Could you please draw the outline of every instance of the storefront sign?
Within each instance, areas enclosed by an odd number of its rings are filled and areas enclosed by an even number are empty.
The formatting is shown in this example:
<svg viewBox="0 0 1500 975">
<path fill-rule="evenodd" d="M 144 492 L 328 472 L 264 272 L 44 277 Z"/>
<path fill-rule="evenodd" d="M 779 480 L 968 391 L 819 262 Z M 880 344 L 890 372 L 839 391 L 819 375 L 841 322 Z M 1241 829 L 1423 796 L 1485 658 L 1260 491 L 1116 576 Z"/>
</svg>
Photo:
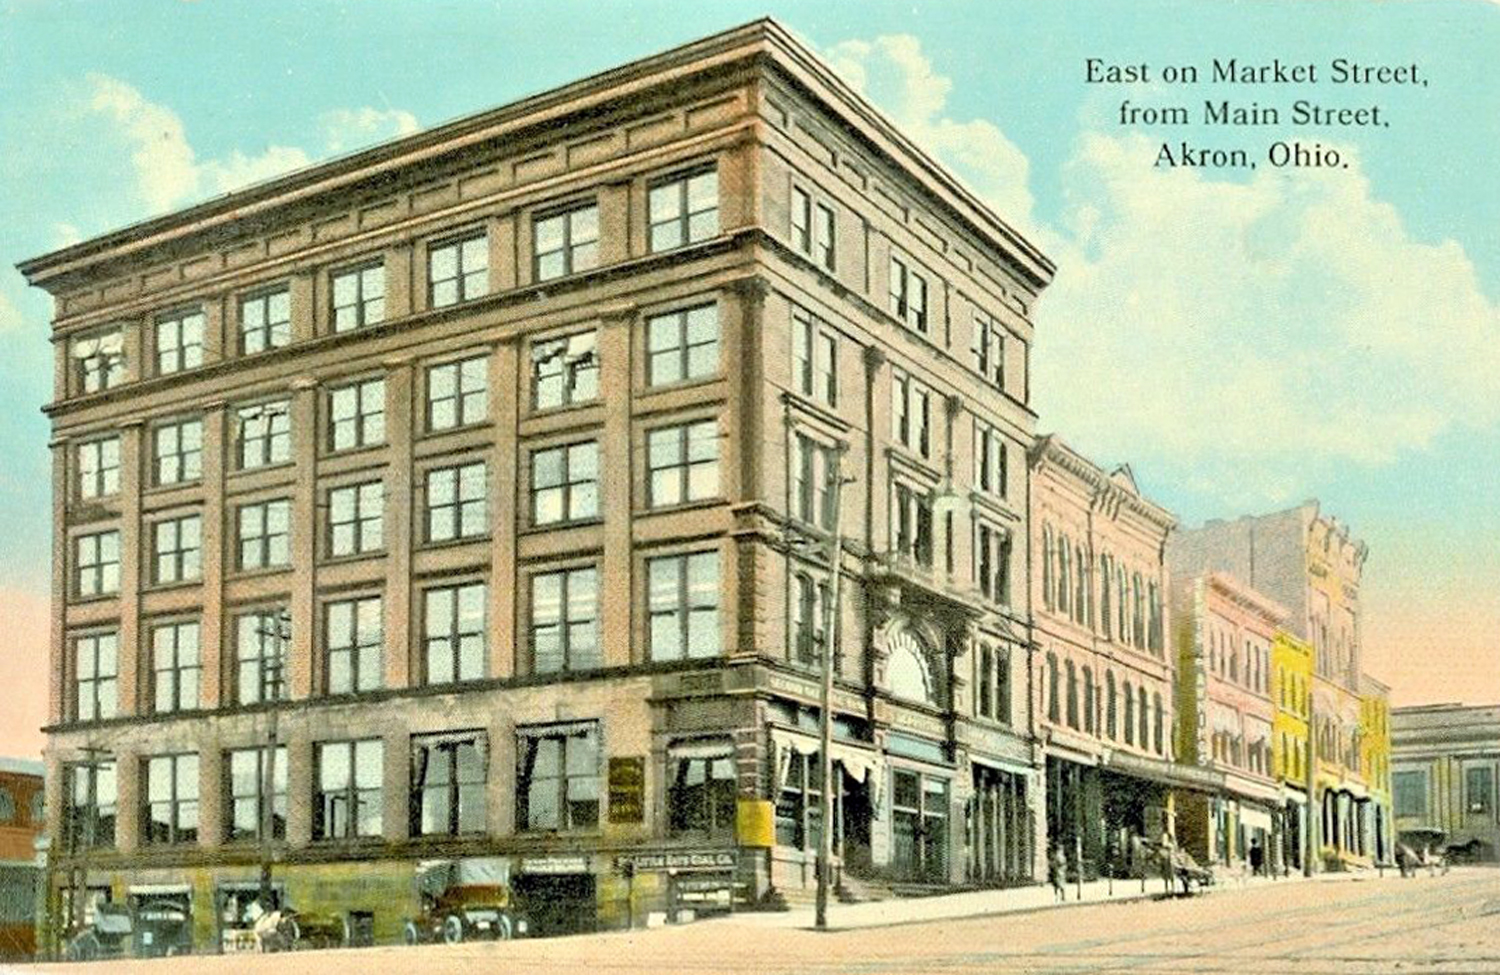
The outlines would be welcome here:
<svg viewBox="0 0 1500 975">
<path fill-rule="evenodd" d="M 525 857 L 521 859 L 520 873 L 536 875 L 560 875 L 589 873 L 588 857 L 582 856 L 546 856 L 544 857 Z"/>
<path fill-rule="evenodd" d="M 608 765 L 608 821 L 613 824 L 644 823 L 644 781 L 645 759 L 638 756 L 628 757 L 610 757 Z"/>
<path fill-rule="evenodd" d="M 736 838 L 740 846 L 766 848 L 774 847 L 774 804 L 768 800 L 739 798 L 736 807 Z"/>
<path fill-rule="evenodd" d="M 693 870 L 729 870 L 735 867 L 735 855 L 732 850 L 712 851 L 650 852 L 623 854 L 617 858 L 617 866 L 639 872 Z"/>
</svg>

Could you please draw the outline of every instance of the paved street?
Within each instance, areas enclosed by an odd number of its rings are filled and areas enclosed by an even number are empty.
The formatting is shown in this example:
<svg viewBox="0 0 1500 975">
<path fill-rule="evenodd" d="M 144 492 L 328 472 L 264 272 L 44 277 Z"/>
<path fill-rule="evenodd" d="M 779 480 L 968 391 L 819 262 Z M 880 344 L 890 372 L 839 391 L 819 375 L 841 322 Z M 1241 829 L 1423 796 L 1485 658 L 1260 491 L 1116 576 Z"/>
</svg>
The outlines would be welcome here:
<svg viewBox="0 0 1500 975">
<path fill-rule="evenodd" d="M 1460 869 L 1445 877 L 1335 879 L 1267 884 L 1185 900 L 1092 904 L 993 916 L 897 924 L 820 934 L 750 916 L 648 931 L 497 944 L 370 949 L 226 958 L 197 958 L 30 968 L 34 972 L 86 971 L 106 975 L 141 972 L 350 973 L 419 971 L 424 973 L 523 972 L 629 973 L 671 971 L 768 975 L 808 972 L 891 973 L 1209 973 L 1315 975 L 1465 975 L 1500 972 L 1500 870 Z"/>
</svg>

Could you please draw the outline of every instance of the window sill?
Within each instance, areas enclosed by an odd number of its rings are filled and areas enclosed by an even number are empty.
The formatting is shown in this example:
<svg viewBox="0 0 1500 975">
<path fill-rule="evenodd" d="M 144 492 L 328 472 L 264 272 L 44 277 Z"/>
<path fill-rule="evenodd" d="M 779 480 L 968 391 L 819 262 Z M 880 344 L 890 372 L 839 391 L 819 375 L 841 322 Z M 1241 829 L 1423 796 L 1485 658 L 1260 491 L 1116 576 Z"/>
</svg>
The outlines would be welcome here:
<svg viewBox="0 0 1500 975">
<path fill-rule="evenodd" d="M 227 472 L 229 478 L 247 477 L 268 472 L 283 471 L 289 471 L 295 468 L 295 462 L 291 460 L 286 460 L 248 467 L 235 467 Z"/>
<path fill-rule="evenodd" d="M 483 429 L 491 425 L 490 419 L 486 416 L 484 419 L 455 424 L 450 426 L 438 427 L 425 426 L 420 435 L 420 439 L 426 440 Z"/>
<path fill-rule="evenodd" d="M 491 533 L 486 532 L 473 535 L 435 541 L 425 540 L 415 547 L 417 551 L 438 551 L 482 543 L 491 539 Z"/>
<path fill-rule="evenodd" d="M 547 406 L 541 406 L 531 405 L 526 412 L 525 419 L 538 419 L 563 414 L 569 411 L 602 405 L 602 399 L 597 396 L 589 399 L 573 401 Z"/>
<path fill-rule="evenodd" d="M 119 598 L 120 594 L 119 590 L 109 592 L 84 595 L 74 593 L 69 598 L 69 606 L 87 605 L 110 602 Z"/>
<path fill-rule="evenodd" d="M 230 579 L 252 579 L 290 572 L 292 568 L 289 563 L 280 565 L 235 568 L 228 574 Z"/>
<path fill-rule="evenodd" d="M 152 496 L 165 494 L 175 491 L 202 487 L 203 483 L 201 476 L 199 477 L 169 482 L 155 483 L 145 486 L 142 491 L 143 496 Z"/>
<path fill-rule="evenodd" d="M 142 587 L 142 594 L 149 594 L 191 589 L 202 585 L 202 576 L 196 578 L 170 581 L 161 581 L 150 583 Z"/>
<path fill-rule="evenodd" d="M 632 515 L 638 518 L 661 514 L 673 514 L 722 506 L 728 502 L 727 498 L 720 496 L 716 496 L 711 498 L 695 499 L 669 505 L 653 506 L 635 510 Z"/>
<path fill-rule="evenodd" d="M 320 564 L 329 567 L 334 567 L 384 558 L 388 553 L 388 549 L 383 548 L 348 553 L 334 554 L 326 554 L 322 559 Z"/>
<path fill-rule="evenodd" d="M 519 533 L 522 537 L 549 533 L 556 531 L 582 528 L 597 527 L 603 524 L 604 520 L 602 515 L 585 518 L 548 522 L 540 524 L 533 524 L 521 529 Z"/>
<path fill-rule="evenodd" d="M 351 457 L 356 457 L 365 453 L 375 453 L 385 449 L 389 446 L 389 441 L 383 441 L 337 448 L 331 447 L 325 448 L 320 459 L 329 460 L 340 460 Z"/>
</svg>

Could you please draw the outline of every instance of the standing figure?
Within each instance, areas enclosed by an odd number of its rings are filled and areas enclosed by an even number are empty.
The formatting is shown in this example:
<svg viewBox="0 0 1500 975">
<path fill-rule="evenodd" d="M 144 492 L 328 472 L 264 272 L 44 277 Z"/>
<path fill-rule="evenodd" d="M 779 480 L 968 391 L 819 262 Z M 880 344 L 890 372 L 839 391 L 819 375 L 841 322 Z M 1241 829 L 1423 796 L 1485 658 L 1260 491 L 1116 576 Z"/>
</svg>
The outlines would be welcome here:
<svg viewBox="0 0 1500 975">
<path fill-rule="evenodd" d="M 1049 882 L 1053 889 L 1055 900 L 1062 903 L 1066 897 L 1065 887 L 1066 877 L 1066 860 L 1060 845 L 1054 845 L 1049 856 L 1048 873 Z"/>
</svg>

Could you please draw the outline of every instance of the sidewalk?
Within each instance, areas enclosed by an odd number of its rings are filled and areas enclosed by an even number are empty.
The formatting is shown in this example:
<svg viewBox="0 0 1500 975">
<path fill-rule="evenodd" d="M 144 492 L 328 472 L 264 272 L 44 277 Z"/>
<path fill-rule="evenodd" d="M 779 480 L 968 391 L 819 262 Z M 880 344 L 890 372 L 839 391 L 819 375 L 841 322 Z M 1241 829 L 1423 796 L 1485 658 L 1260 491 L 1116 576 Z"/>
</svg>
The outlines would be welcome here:
<svg viewBox="0 0 1500 975">
<path fill-rule="evenodd" d="M 1082 904 L 1137 901 L 1161 896 L 1167 888 L 1159 877 L 1144 882 L 1138 879 L 1109 881 L 1103 880 L 1067 885 L 1066 901 L 1058 902 L 1051 887 L 1045 884 L 923 897 L 895 899 L 854 904 L 830 903 L 828 913 L 828 930 L 848 930 L 1053 909 Z M 732 916 L 735 923 L 764 928 L 813 928 L 815 911 L 810 907 L 798 907 L 786 912 L 738 913 Z M 1300 875 L 1276 879 L 1242 876 L 1225 877 L 1201 893 L 1206 894 L 1305 881 Z M 1313 880 L 1353 879 L 1357 874 L 1319 874 Z"/>
</svg>

